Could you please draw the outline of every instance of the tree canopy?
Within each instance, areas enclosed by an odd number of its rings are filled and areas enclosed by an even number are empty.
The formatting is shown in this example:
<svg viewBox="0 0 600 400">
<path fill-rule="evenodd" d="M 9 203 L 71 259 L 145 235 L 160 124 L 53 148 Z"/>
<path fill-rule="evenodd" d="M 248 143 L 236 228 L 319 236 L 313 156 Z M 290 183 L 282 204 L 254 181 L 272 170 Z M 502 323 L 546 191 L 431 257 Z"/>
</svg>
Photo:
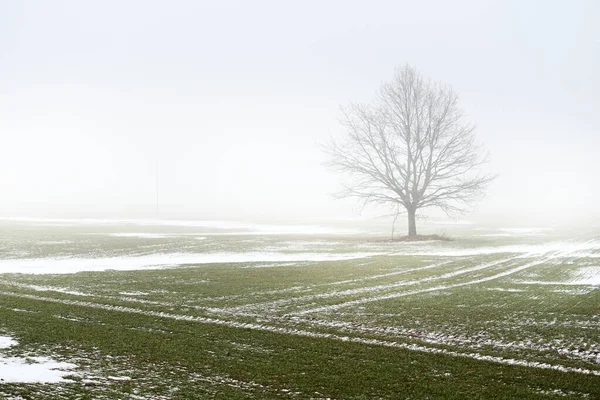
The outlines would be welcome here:
<svg viewBox="0 0 600 400">
<path fill-rule="evenodd" d="M 487 156 L 475 139 L 475 126 L 465 120 L 464 112 L 458 105 L 458 97 L 451 87 L 424 79 L 413 67 L 405 66 L 397 70 L 392 80 L 382 85 L 374 102 L 370 105 L 352 104 L 342 110 L 342 122 L 348 132 L 343 140 L 331 141 L 326 149 L 330 156 L 329 165 L 335 169 L 349 174 L 351 178 L 337 196 L 358 198 L 364 206 L 371 203 L 383 204 L 405 210 L 408 215 L 408 236 L 416 235 L 416 212 L 421 209 L 437 207 L 450 216 L 466 212 L 472 202 L 482 195 L 494 176 L 484 173 L 481 168 L 487 161 Z"/>
</svg>

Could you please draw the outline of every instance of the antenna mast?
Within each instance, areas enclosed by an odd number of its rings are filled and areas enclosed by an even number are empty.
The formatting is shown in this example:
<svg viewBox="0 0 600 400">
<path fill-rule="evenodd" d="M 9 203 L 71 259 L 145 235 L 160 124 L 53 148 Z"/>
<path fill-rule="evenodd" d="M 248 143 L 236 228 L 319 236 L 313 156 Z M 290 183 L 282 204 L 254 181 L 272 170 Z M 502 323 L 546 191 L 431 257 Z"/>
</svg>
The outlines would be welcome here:
<svg viewBox="0 0 600 400">
<path fill-rule="evenodd" d="M 156 174 L 155 178 L 156 194 L 156 215 L 158 218 L 159 214 L 159 164 L 157 159 L 156 164 Z"/>
</svg>

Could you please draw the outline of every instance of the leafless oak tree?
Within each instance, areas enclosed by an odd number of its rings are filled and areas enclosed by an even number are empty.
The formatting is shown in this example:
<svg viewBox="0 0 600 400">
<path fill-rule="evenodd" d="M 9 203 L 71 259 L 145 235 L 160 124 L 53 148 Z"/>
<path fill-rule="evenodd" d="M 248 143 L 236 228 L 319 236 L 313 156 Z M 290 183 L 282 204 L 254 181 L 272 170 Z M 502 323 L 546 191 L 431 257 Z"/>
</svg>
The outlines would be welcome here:
<svg viewBox="0 0 600 400">
<path fill-rule="evenodd" d="M 416 236 L 416 215 L 418 210 L 435 207 L 439 208 L 450 216 L 467 211 L 471 202 L 481 196 L 494 177 L 483 173 L 480 167 L 488 161 L 481 147 L 475 141 L 474 126 L 464 120 L 464 112 L 459 108 L 457 95 L 450 87 L 426 80 L 412 67 L 406 66 L 396 70 L 394 78 L 389 82 L 383 84 L 374 103 L 370 105 L 352 104 L 343 110 L 342 121 L 349 134 L 343 141 L 332 141 L 325 147 L 330 156 L 329 165 L 335 169 L 350 174 L 351 180 L 337 196 L 358 198 L 364 206 L 370 203 L 382 204 L 405 209 L 408 216 L 408 236 Z"/>
</svg>

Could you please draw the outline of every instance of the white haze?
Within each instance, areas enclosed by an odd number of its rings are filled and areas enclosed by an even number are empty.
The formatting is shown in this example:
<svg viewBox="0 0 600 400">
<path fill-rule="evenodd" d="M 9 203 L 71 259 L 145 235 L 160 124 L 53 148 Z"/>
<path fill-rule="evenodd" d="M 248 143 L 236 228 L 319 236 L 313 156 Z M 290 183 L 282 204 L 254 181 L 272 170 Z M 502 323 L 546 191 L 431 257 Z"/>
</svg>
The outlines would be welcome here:
<svg viewBox="0 0 600 400">
<path fill-rule="evenodd" d="M 491 153 L 490 171 L 500 175 L 469 220 L 540 224 L 570 221 L 598 222 L 600 125 L 600 3 L 594 0 L 573 2 L 465 1 L 280 2 L 276 1 L 40 1 L 0 2 L 0 216 L 154 217 L 156 161 L 159 165 L 160 213 L 166 217 L 272 220 L 355 217 L 355 202 L 332 200 L 340 178 L 326 169 L 319 143 L 343 133 L 338 122 L 338 106 L 352 102 L 369 102 L 381 82 L 391 77 L 396 66 L 409 63 L 430 78 L 451 84 L 460 95 L 461 104 L 478 127 L 478 138 Z"/>
</svg>

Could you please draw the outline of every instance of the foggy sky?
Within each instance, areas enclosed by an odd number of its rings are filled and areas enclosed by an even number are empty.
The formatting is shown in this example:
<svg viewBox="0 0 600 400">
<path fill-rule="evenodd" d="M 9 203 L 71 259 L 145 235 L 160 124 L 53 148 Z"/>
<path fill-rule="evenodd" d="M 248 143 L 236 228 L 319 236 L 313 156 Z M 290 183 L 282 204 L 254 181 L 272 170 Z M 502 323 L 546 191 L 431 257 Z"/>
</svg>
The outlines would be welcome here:
<svg viewBox="0 0 600 400">
<path fill-rule="evenodd" d="M 264 218 L 345 217 L 356 215 L 353 202 L 332 200 L 340 179 L 321 164 L 325 160 L 319 146 L 331 136 L 343 135 L 338 107 L 352 102 L 370 102 L 381 83 L 391 78 L 395 67 L 409 63 L 427 77 L 452 85 L 492 160 L 487 170 L 500 175 L 474 213 L 464 218 L 479 220 L 511 218 L 517 221 L 600 218 L 600 160 L 600 4 L 596 1 L 373 1 L 367 2 L 333 1 L 282 2 L 278 1 L 37 1 L 0 1 L 0 215 L 152 215 L 155 208 L 155 174 L 158 161 L 161 214 L 222 218 Z"/>
</svg>

